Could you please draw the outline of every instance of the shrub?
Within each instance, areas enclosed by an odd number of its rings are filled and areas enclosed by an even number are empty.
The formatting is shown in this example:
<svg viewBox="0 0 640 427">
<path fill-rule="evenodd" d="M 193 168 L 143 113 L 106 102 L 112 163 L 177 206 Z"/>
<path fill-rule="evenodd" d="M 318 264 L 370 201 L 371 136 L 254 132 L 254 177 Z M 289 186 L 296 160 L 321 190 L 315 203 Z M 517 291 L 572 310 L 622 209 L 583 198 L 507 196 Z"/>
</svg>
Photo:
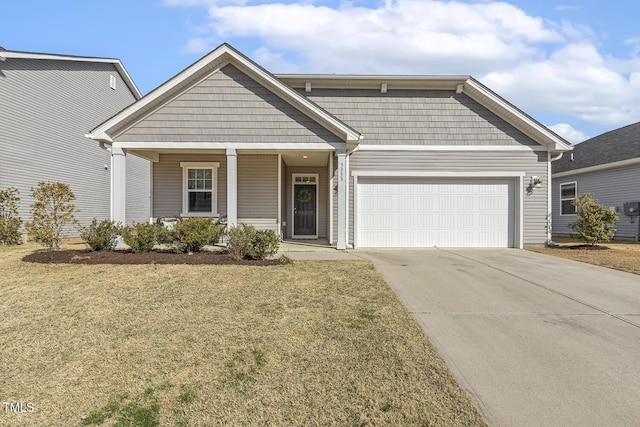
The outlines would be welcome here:
<svg viewBox="0 0 640 427">
<path fill-rule="evenodd" d="M 597 202 L 591 193 L 586 193 L 573 200 L 572 204 L 578 208 L 576 214 L 578 220 L 568 225 L 571 229 L 577 232 L 576 237 L 592 246 L 603 241 L 610 241 L 613 237 L 615 233 L 615 223 L 618 219 L 618 214 L 607 207 L 599 204 Z"/>
<path fill-rule="evenodd" d="M 105 220 L 99 221 L 94 218 L 89 226 L 83 227 L 80 236 L 82 238 L 92 251 L 97 251 L 110 250 L 118 233 L 118 226 L 113 222 L 109 220 Z"/>
<path fill-rule="evenodd" d="M 208 218 L 190 218 L 175 224 L 173 232 L 171 233 L 172 239 L 176 252 L 182 253 L 187 252 L 199 252 L 204 245 L 213 244 L 217 242 L 224 233 L 224 226 L 218 224 L 214 224 L 212 220 Z"/>
<path fill-rule="evenodd" d="M 245 224 L 240 224 L 229 229 L 227 233 L 228 239 L 228 251 L 232 258 L 239 260 L 246 258 L 251 254 L 253 238 L 256 232 L 255 228 L 253 226 Z"/>
<path fill-rule="evenodd" d="M 279 240 L 277 235 L 271 230 L 264 230 L 258 231 L 253 226 L 245 224 L 240 224 L 239 226 L 233 227 L 228 231 L 228 247 L 229 253 L 233 258 L 238 260 L 248 258 L 262 260 L 277 253 L 279 246 Z"/>
<path fill-rule="evenodd" d="M 18 188 L 10 187 L 4 190 L 0 190 L 0 244 L 13 245 L 21 244 L 21 234 L 19 230 L 22 224 L 22 220 L 18 215 L 18 205 L 20 200 Z"/>
<path fill-rule="evenodd" d="M 263 230 L 259 231 L 256 231 L 252 240 L 252 246 L 250 255 L 252 258 L 262 260 L 268 257 L 276 254 L 279 248 L 279 238 L 273 230 Z"/>
<path fill-rule="evenodd" d="M 50 251 L 59 249 L 60 240 L 65 237 L 64 232 L 66 226 L 78 224 L 74 214 L 78 211 L 73 203 L 75 196 L 68 185 L 60 182 L 39 182 L 37 187 L 31 187 L 31 194 L 35 201 L 32 205 L 31 213 L 32 215 L 32 222 L 26 224 L 29 235 L 46 247 Z"/>
<path fill-rule="evenodd" d="M 135 223 L 129 226 L 120 227 L 119 232 L 127 245 L 130 246 L 132 251 L 136 253 L 145 252 L 150 252 L 156 244 L 159 234 L 159 227 L 153 224 L 147 223 Z"/>
</svg>

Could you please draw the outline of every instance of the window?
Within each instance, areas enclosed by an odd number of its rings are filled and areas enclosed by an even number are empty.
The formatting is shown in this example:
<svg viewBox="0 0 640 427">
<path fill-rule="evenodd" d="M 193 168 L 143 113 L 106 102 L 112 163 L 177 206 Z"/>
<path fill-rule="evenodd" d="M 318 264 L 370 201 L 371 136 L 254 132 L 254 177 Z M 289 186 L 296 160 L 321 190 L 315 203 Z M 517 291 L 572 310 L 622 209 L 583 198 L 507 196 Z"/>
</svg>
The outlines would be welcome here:
<svg viewBox="0 0 640 427">
<path fill-rule="evenodd" d="M 180 164 L 183 169 L 183 216 L 218 216 L 217 209 L 217 171 L 219 166 L 218 162 L 205 163 L 193 162 L 182 162 Z"/>
<path fill-rule="evenodd" d="M 560 184 L 560 193 L 561 211 L 561 215 L 574 215 L 576 212 L 576 207 L 572 205 L 572 201 L 577 197 L 577 183 L 575 182 L 570 183 Z"/>
</svg>

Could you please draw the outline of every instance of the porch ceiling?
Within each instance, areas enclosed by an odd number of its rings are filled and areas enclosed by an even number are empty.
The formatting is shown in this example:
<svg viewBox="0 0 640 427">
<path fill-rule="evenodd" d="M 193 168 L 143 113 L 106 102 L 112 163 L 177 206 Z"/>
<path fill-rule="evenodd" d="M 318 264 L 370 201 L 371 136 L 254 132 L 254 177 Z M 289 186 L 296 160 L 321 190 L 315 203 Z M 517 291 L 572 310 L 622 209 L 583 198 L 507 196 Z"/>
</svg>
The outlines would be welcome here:
<svg viewBox="0 0 640 427">
<path fill-rule="evenodd" d="M 309 151 L 298 150 L 294 151 L 285 151 L 280 153 L 284 161 L 287 166 L 296 166 L 300 167 L 305 166 L 316 167 L 323 166 L 327 166 L 329 161 L 329 157 L 333 153 L 325 151 Z"/>
</svg>

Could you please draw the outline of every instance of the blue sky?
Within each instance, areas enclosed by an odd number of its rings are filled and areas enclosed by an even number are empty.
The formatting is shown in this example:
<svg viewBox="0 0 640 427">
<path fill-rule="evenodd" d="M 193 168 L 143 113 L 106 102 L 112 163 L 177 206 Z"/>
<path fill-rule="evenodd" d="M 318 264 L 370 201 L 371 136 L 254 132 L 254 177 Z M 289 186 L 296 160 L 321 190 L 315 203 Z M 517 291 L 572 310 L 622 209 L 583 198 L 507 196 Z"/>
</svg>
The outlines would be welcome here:
<svg viewBox="0 0 640 427">
<path fill-rule="evenodd" d="M 22 0 L 4 2 L 0 29 L 0 46 L 14 50 L 120 58 L 142 92 L 147 93 L 223 42 L 228 42 L 274 73 L 434 74 L 470 74 L 519 107 L 572 142 L 577 142 L 615 128 L 640 121 L 640 26 L 636 24 L 640 11 L 640 2 L 590 0 L 522 1 L 353 0 L 349 1 L 323 0 L 72 0 L 47 1 Z"/>
</svg>

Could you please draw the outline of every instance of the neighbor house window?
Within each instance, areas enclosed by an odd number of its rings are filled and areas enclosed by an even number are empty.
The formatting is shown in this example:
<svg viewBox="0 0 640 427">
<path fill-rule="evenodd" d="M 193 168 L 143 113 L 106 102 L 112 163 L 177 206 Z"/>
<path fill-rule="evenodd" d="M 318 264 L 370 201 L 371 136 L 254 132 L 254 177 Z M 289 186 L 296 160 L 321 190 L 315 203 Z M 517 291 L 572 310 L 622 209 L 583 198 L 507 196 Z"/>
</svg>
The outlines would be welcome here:
<svg viewBox="0 0 640 427">
<path fill-rule="evenodd" d="M 183 210 L 182 215 L 187 216 L 218 216 L 217 209 L 217 173 L 219 166 L 219 162 L 181 162 L 181 166 L 183 170 Z"/>
<path fill-rule="evenodd" d="M 576 213 L 576 206 L 572 205 L 573 200 L 577 197 L 577 182 L 572 182 L 570 183 L 560 184 L 560 189 L 561 215 L 572 215 Z"/>
</svg>

